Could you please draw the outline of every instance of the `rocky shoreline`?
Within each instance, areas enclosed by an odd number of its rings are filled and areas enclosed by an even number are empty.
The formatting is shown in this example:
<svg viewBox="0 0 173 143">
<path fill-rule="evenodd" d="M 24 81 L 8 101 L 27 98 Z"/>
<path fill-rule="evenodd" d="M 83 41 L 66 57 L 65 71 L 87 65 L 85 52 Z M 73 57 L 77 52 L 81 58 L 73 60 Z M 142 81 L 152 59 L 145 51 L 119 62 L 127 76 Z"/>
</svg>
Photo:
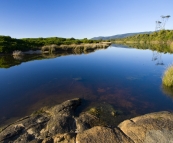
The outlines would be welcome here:
<svg viewBox="0 0 173 143">
<path fill-rule="evenodd" d="M 97 116 L 88 112 L 81 112 L 78 117 L 75 113 L 76 108 L 82 104 L 80 98 L 70 100 L 66 101 L 60 104 L 48 109 L 44 108 L 36 112 L 29 116 L 23 118 L 11 124 L 0 129 L 0 143 L 37 143 L 92 143 L 156 143 L 169 143 L 173 142 L 173 113 L 165 111 L 160 112 L 152 113 L 126 120 L 121 123 L 116 127 L 112 127 L 105 123 Z"/>
</svg>

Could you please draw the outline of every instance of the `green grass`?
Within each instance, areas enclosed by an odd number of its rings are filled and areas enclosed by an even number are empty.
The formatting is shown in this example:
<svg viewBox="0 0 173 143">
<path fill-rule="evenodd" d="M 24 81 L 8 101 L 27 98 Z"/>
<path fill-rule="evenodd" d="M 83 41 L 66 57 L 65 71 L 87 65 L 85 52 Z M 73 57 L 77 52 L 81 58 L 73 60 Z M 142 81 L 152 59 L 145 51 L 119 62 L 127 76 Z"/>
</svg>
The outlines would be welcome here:
<svg viewBox="0 0 173 143">
<path fill-rule="evenodd" d="M 168 41 L 173 41 L 173 30 L 159 30 L 161 31 L 157 31 L 150 34 L 139 34 L 132 36 L 131 36 L 124 38 L 115 39 L 113 40 L 112 38 L 112 41 L 114 41 L 129 43 L 154 43 L 152 44 L 156 43 L 154 44 L 159 43 L 157 44 L 165 42 L 166 43 Z"/>
<path fill-rule="evenodd" d="M 170 66 L 166 69 L 162 78 L 162 82 L 165 86 L 172 87 L 173 87 L 173 65 Z"/>
</svg>

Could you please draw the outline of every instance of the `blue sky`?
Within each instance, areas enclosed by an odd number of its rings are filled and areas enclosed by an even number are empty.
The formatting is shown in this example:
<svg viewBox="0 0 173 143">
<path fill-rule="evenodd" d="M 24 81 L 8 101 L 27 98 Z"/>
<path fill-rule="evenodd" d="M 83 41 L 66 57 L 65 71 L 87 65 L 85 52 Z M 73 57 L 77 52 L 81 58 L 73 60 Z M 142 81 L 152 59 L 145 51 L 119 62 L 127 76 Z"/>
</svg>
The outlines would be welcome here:
<svg viewBox="0 0 173 143">
<path fill-rule="evenodd" d="M 166 29 L 173 29 L 173 0 L 0 0 L 0 35 L 8 35 L 15 38 L 38 37 L 63 37 L 68 38 L 72 37 L 77 38 L 91 38 L 97 36 L 109 36 L 119 34 L 134 32 L 153 31 L 155 28 L 155 21 L 160 19 L 160 15 L 170 15 L 172 16 L 168 21 L 166 25 Z"/>
</svg>

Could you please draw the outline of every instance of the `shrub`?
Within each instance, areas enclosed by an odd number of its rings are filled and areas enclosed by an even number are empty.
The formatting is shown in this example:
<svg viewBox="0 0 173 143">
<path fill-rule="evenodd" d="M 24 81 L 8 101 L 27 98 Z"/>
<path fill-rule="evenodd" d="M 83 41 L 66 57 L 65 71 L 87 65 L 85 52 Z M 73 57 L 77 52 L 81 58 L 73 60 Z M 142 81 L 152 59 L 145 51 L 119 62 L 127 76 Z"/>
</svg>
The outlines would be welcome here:
<svg viewBox="0 0 173 143">
<path fill-rule="evenodd" d="M 172 87 L 173 87 L 173 65 L 170 66 L 166 69 L 162 78 L 162 82 L 165 86 Z"/>
<path fill-rule="evenodd" d="M 13 51 L 12 55 L 15 56 L 19 56 L 23 55 L 23 52 L 18 50 L 14 50 L 16 51 Z"/>
</svg>

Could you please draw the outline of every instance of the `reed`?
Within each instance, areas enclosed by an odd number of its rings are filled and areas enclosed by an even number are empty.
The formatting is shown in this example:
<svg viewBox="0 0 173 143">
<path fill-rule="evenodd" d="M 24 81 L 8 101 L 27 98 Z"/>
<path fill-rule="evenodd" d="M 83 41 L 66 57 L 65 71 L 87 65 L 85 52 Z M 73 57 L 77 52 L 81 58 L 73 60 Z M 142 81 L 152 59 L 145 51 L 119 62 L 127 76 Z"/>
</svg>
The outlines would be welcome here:
<svg viewBox="0 0 173 143">
<path fill-rule="evenodd" d="M 42 52 L 44 53 L 46 52 L 51 53 L 55 51 L 62 50 L 67 50 L 78 51 L 82 51 L 93 50 L 101 48 L 106 48 L 112 43 L 108 42 L 105 42 L 101 43 L 92 43 L 88 44 L 90 43 L 75 44 L 65 45 L 61 45 L 59 46 L 54 44 L 52 45 L 48 45 L 41 47 Z"/>
<path fill-rule="evenodd" d="M 44 51 L 49 51 L 51 53 L 55 51 L 55 50 L 58 46 L 54 44 L 50 45 L 48 45 L 41 47 L 41 49 L 44 53 Z"/>
</svg>

